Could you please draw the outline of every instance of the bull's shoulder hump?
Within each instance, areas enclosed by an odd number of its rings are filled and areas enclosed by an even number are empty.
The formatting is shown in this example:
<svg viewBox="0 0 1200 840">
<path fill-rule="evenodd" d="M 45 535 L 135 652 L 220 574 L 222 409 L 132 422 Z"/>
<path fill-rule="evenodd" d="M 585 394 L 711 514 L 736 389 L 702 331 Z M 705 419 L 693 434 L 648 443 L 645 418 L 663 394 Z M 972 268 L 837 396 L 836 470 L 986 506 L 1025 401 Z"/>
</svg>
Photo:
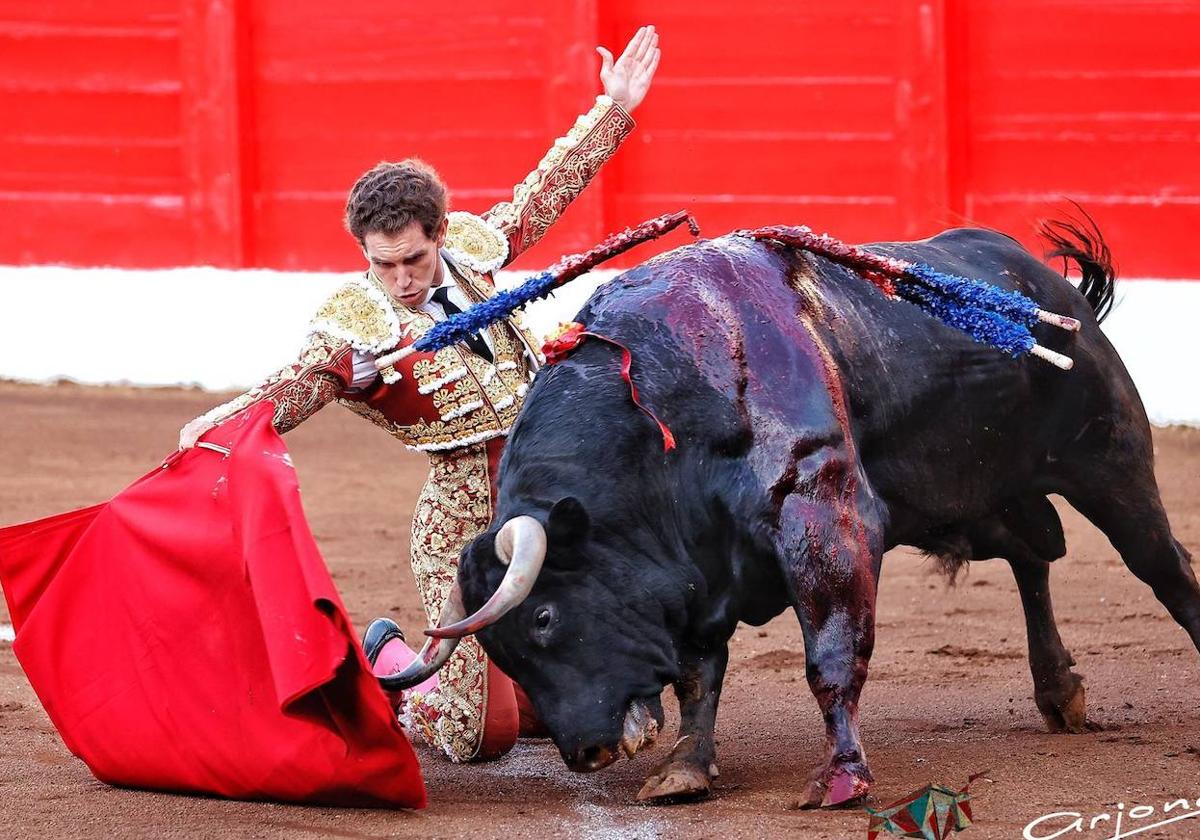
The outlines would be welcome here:
<svg viewBox="0 0 1200 840">
<path fill-rule="evenodd" d="M 772 261 L 772 250 L 764 243 L 733 235 L 726 235 L 712 240 L 700 240 L 658 255 L 627 273 L 638 277 L 665 276 L 669 277 L 714 276 L 738 272 L 747 265 L 762 265 Z"/>
<path fill-rule="evenodd" d="M 736 294 L 740 284 L 752 277 L 762 277 L 761 272 L 778 264 L 780 257 L 761 243 L 734 236 L 724 236 L 717 239 L 694 242 L 659 255 L 619 275 L 600 288 L 589 302 L 590 308 L 641 307 L 656 300 L 664 301 L 690 297 L 709 299 L 716 295 Z"/>
<path fill-rule="evenodd" d="M 1019 241 L 1007 233 L 993 229 L 976 227 L 959 227 L 948 229 L 921 241 L 942 244 L 948 244 L 961 242 L 976 244 L 983 243 L 996 245 L 1021 247 Z"/>
</svg>

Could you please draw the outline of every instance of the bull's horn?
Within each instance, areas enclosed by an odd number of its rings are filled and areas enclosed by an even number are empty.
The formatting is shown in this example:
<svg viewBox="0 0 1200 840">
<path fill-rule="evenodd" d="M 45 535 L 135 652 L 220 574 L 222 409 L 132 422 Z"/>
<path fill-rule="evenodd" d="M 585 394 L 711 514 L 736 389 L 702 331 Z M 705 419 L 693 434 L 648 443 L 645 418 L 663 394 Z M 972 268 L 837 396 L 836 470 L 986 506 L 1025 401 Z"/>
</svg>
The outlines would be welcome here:
<svg viewBox="0 0 1200 840">
<path fill-rule="evenodd" d="M 459 643 L 459 637 L 440 639 L 428 639 L 418 655 L 403 671 L 391 675 L 378 677 L 381 687 L 389 691 L 407 690 L 423 682 L 432 676 L 447 662 Z M 462 620 L 465 614 L 460 591 L 455 583 L 446 601 L 439 619 L 439 625 L 451 625 Z"/>
<path fill-rule="evenodd" d="M 444 624 L 425 631 L 427 635 L 441 639 L 459 638 L 472 634 L 496 621 L 523 601 L 533 588 L 546 556 L 547 540 L 545 530 L 539 521 L 529 516 L 519 516 L 505 522 L 495 538 L 495 552 L 500 562 L 508 567 L 502 582 L 486 604 L 471 616 L 448 626 Z"/>
</svg>

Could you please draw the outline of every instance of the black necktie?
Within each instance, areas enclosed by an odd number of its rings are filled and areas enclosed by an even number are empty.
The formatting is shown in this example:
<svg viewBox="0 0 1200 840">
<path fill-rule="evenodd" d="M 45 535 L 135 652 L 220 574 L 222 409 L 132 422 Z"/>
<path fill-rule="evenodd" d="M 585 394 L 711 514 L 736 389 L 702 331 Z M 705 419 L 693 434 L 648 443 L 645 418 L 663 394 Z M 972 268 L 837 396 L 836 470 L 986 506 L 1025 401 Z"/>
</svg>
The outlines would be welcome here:
<svg viewBox="0 0 1200 840">
<path fill-rule="evenodd" d="M 435 289 L 431 299 L 440 305 L 448 316 L 459 314 L 462 310 L 449 299 L 449 289 L 447 284 Z M 466 338 L 466 343 L 474 353 L 490 362 L 494 361 L 493 355 L 486 342 L 478 332 Z"/>
</svg>

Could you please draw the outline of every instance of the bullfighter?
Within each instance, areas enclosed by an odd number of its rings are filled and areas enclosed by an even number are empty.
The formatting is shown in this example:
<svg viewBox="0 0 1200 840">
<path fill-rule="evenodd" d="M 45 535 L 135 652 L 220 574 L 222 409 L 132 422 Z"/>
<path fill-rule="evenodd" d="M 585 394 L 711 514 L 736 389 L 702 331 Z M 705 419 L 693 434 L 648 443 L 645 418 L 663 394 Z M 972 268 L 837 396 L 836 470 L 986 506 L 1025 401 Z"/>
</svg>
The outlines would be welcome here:
<svg viewBox="0 0 1200 840">
<path fill-rule="evenodd" d="M 349 193 L 344 221 L 370 264 L 365 273 L 338 288 L 316 311 L 306 344 L 296 360 L 244 394 L 188 423 L 180 432 L 180 448 L 193 447 L 206 432 L 233 415 L 265 400 L 274 403 L 273 425 L 283 434 L 335 399 L 375 424 L 407 446 L 429 454 L 430 472 L 418 499 L 412 524 L 411 564 L 427 616 L 436 624 L 455 580 L 460 553 L 491 521 L 499 456 L 534 372 L 542 361 L 539 344 L 516 316 L 482 331 L 464 343 L 433 353 L 412 353 L 392 367 L 377 370 L 376 359 L 388 351 L 409 346 L 439 321 L 495 294 L 494 273 L 535 244 L 588 184 L 635 126 L 631 114 L 647 93 L 660 58 L 657 32 L 650 26 L 640 28 L 617 60 L 601 46 L 603 94 L 504 201 L 479 216 L 459 211 L 447 212 L 447 190 L 433 169 L 419 159 L 380 163 L 360 177 Z M 477 640 L 464 641 L 429 690 L 408 692 L 401 703 L 402 721 L 455 762 L 493 759 L 508 751 L 533 715 L 523 715 L 525 701 L 520 689 L 489 661 Z M 388 619 L 375 619 L 363 641 L 377 674 L 385 675 L 412 662 L 398 627 Z"/>
</svg>

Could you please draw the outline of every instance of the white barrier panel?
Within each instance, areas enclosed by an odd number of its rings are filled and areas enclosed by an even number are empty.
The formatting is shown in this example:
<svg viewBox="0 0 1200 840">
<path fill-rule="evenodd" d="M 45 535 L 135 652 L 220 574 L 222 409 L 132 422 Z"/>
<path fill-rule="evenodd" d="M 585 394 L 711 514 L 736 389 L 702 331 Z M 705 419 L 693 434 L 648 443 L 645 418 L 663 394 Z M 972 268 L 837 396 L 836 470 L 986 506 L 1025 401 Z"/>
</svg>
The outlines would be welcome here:
<svg viewBox="0 0 1200 840">
<path fill-rule="evenodd" d="M 192 268 L 155 271 L 45 267 L 0 268 L 0 378 L 47 382 L 63 378 L 83 383 L 125 383 L 139 385 L 193 385 L 212 390 L 241 389 L 290 360 L 303 339 L 307 321 L 324 296 L 348 275 Z M 1200 377 L 1189 367 L 1200 354 L 1200 331 L 1194 323 L 1200 312 L 1200 281 L 1123 280 L 1118 284 L 1117 305 L 1103 328 L 1122 355 L 1139 388 L 1152 421 L 1159 425 L 1176 424 L 1200 425 Z M 615 274 L 611 271 L 596 271 L 530 307 L 529 324 L 544 335 L 559 322 L 571 319 L 597 285 Z M 517 285 L 529 274 L 504 271 L 498 280 L 503 287 Z"/>
<path fill-rule="evenodd" d="M 1197 372 L 1196 361 L 1200 356 L 1200 329 L 1196 326 L 1200 313 L 1200 281 L 1162 280 L 1117 281 L 1115 306 L 1102 325 L 1103 330 L 1120 354 L 1138 389 L 1151 421 L 1156 425 L 1174 424 L 1200 426 L 1200 376 Z"/>
</svg>

